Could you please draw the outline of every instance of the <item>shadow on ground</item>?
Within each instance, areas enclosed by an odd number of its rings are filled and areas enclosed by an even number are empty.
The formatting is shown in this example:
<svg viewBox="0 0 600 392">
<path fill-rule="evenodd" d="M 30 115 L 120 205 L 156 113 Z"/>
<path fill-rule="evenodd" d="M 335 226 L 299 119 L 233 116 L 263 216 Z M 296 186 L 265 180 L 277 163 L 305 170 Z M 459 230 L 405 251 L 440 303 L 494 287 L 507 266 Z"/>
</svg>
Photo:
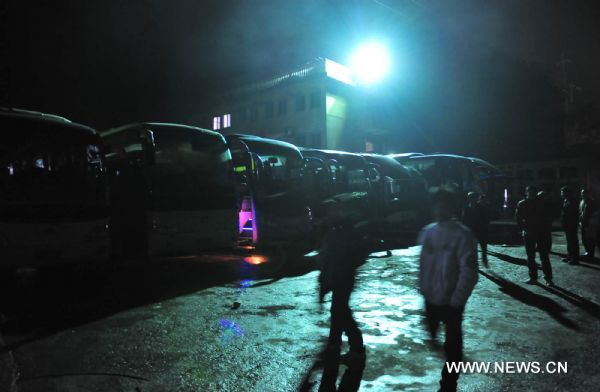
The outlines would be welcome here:
<svg viewBox="0 0 600 392">
<path fill-rule="evenodd" d="M 479 271 L 480 274 L 499 286 L 500 291 L 525 304 L 539 309 L 544 311 L 555 320 L 565 327 L 574 330 L 580 330 L 579 326 L 574 322 L 563 315 L 568 310 L 555 301 L 548 297 L 534 293 L 512 282 L 497 274 L 490 272 Z"/>
<path fill-rule="evenodd" d="M 349 360 L 345 360 L 338 354 L 332 355 L 323 350 L 309 371 L 304 378 L 302 383 L 299 388 L 299 392 L 308 392 L 313 390 L 314 385 L 319 382 L 319 392 L 340 391 L 354 392 L 359 390 L 360 385 L 366 363 L 366 358 Z M 346 365 L 346 369 L 339 380 L 339 372 L 342 365 Z M 321 372 L 320 381 L 315 380 Z"/>
<path fill-rule="evenodd" d="M 570 291 L 566 289 L 562 288 L 558 286 L 550 287 L 540 285 L 543 289 L 549 292 L 562 298 L 568 302 L 580 308 L 589 314 L 596 319 L 600 320 L 600 305 L 597 304 Z"/>
<path fill-rule="evenodd" d="M 495 257 L 503 261 L 505 261 L 509 263 L 521 266 L 526 266 L 527 264 L 527 260 L 522 258 L 519 258 L 501 253 L 492 251 L 488 251 L 488 255 L 490 255 Z"/>
</svg>

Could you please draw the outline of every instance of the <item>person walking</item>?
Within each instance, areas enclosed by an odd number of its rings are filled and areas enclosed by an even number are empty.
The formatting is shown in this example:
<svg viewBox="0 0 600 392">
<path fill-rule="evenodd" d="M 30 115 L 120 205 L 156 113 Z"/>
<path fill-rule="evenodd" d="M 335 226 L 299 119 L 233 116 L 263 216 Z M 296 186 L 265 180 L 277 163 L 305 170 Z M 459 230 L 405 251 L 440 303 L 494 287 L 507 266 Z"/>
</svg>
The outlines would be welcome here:
<svg viewBox="0 0 600 392">
<path fill-rule="evenodd" d="M 329 358 L 339 358 L 342 340 L 342 334 L 346 333 L 350 347 L 349 357 L 365 358 L 365 351 L 361 332 L 352 314 L 349 304 L 350 297 L 354 287 L 357 268 L 364 263 L 368 255 L 367 234 L 367 222 L 355 213 L 348 213 L 344 209 L 353 210 L 349 206 L 336 201 L 328 203 L 327 213 L 324 223 L 324 230 L 320 249 L 321 272 L 319 276 L 319 300 L 322 304 L 324 297 L 328 292 L 332 293 L 330 329 L 326 353 Z"/>
<path fill-rule="evenodd" d="M 543 201 L 538 198 L 538 189 L 533 184 L 526 188 L 526 197 L 518 203 L 515 213 L 515 219 L 518 226 L 522 233 L 523 240 L 527 257 L 527 265 L 529 272 L 529 280 L 526 281 L 527 284 L 538 284 L 538 268 L 535 261 L 536 249 L 540 254 L 540 258 L 545 279 L 547 284 L 553 286 L 553 281 L 552 272 L 549 259 L 549 254 L 551 243 L 551 220 L 548 228 L 547 217 Z"/>
<path fill-rule="evenodd" d="M 466 303 L 478 279 L 477 242 L 471 230 L 453 218 L 455 203 L 454 194 L 440 189 L 432 198 L 432 211 L 434 222 L 423 228 L 418 237 L 418 242 L 422 247 L 420 255 L 419 289 L 425 300 L 425 315 L 428 329 L 432 339 L 436 339 L 440 323 L 445 323 L 446 329 L 444 348 L 446 358 L 440 381 L 441 391 L 456 391 L 459 374 L 456 368 L 452 369 L 450 364 L 462 361 L 463 355 L 462 320 Z"/>
<path fill-rule="evenodd" d="M 561 196 L 563 199 L 563 203 L 561 213 L 561 224 L 566 236 L 568 257 L 562 260 L 563 262 L 567 262 L 572 265 L 575 265 L 579 263 L 579 241 L 578 236 L 579 214 L 578 206 L 573 196 L 572 190 L 569 187 L 565 186 L 561 188 Z"/>
<path fill-rule="evenodd" d="M 489 218 L 485 207 L 481 204 L 479 196 L 476 192 L 469 192 L 467 196 L 467 203 L 462 213 L 462 223 L 466 226 L 473 232 L 480 246 L 482 255 L 482 263 L 485 268 L 489 267 L 487 254 L 488 234 Z"/>
<path fill-rule="evenodd" d="M 589 191 L 585 189 L 582 189 L 581 194 L 581 200 L 579 206 L 579 222 L 582 241 L 586 252 L 582 257 L 588 261 L 594 261 L 596 243 L 594 229 L 593 231 L 591 222 L 597 206 Z"/>
</svg>

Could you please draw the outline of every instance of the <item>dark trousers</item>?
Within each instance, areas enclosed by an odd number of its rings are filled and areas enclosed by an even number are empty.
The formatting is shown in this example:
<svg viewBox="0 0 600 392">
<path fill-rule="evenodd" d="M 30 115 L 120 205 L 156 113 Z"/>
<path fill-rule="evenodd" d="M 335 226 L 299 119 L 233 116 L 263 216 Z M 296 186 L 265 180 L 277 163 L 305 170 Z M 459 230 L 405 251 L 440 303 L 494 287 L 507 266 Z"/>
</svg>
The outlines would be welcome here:
<svg viewBox="0 0 600 392">
<path fill-rule="evenodd" d="M 482 261 L 484 265 L 487 265 L 488 261 L 487 246 L 487 239 L 478 239 L 479 244 L 480 244 L 482 255 Z"/>
<path fill-rule="evenodd" d="M 584 224 L 581 228 L 581 238 L 588 258 L 593 259 L 595 254 L 595 247 L 596 245 L 594 239 L 594 233 L 591 233 L 588 226 Z"/>
<path fill-rule="evenodd" d="M 482 254 L 482 261 L 484 265 L 487 265 L 488 259 L 487 244 L 488 246 L 488 236 L 487 231 L 479 230 L 473 230 L 473 232 L 480 246 Z"/>
<path fill-rule="evenodd" d="M 564 229 L 567 243 L 567 249 L 568 257 L 571 262 L 577 262 L 579 258 L 579 241 L 578 237 L 577 228 Z"/>
<path fill-rule="evenodd" d="M 527 256 L 527 264 L 529 271 L 529 278 L 538 280 L 538 268 L 535 260 L 536 250 L 539 254 L 539 255 L 545 280 L 552 280 L 553 278 L 552 268 L 550 262 L 549 253 L 551 249 L 552 241 L 551 232 L 544 233 L 533 235 L 526 232 L 523 237 Z"/>
<path fill-rule="evenodd" d="M 446 362 L 442 370 L 440 383 L 442 391 L 456 391 L 457 381 L 459 377 L 459 373 L 455 372 L 449 373 L 447 366 L 448 363 L 457 362 L 461 362 L 463 358 L 462 315 L 463 317 L 464 307 L 459 309 L 453 308 L 447 304 L 442 306 L 432 304 L 426 301 L 425 308 L 427 325 L 433 338 L 437 336 L 437 332 L 441 323 L 446 323 L 446 339 L 444 343 L 444 349 L 446 357 Z"/>
<path fill-rule="evenodd" d="M 363 345 L 363 341 L 362 334 L 352 314 L 349 304 L 350 296 L 354 286 L 354 276 L 344 276 L 342 274 L 336 278 L 337 280 L 332 290 L 331 317 L 331 323 L 328 344 L 331 347 L 341 347 L 342 335 L 345 331 L 351 349 L 362 349 Z"/>
</svg>

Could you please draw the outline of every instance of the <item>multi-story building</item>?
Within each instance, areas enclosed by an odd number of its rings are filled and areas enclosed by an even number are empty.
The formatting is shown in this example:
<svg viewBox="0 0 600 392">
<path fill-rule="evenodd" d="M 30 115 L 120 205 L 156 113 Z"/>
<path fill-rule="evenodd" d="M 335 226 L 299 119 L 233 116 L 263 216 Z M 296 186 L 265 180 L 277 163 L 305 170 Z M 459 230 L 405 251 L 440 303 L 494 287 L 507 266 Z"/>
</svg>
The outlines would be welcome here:
<svg viewBox="0 0 600 392">
<path fill-rule="evenodd" d="M 212 109 L 206 126 L 225 134 L 242 133 L 252 134 L 287 141 L 299 146 L 329 149 L 340 149 L 351 151 L 385 152 L 385 131 L 375 126 L 372 113 L 367 109 L 368 105 L 354 80 L 350 69 L 329 59 L 318 58 L 305 65 L 294 70 L 269 79 L 239 87 L 221 95 Z"/>
</svg>

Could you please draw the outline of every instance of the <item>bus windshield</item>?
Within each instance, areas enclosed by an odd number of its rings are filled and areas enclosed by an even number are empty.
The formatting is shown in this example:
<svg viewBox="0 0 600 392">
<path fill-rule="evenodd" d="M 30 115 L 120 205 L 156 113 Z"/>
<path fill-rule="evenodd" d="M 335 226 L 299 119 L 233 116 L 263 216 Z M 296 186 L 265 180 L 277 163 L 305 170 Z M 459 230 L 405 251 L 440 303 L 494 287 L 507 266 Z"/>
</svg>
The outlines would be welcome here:
<svg viewBox="0 0 600 392">
<path fill-rule="evenodd" d="M 217 209 L 230 206 L 235 198 L 231 168 L 231 154 L 222 136 L 195 128 L 172 124 L 155 124 L 151 123 L 125 127 L 118 131 L 103 136 L 111 161 L 122 153 L 131 154 L 141 150 L 142 146 L 138 135 L 141 129 L 152 131 L 155 147 L 155 162 L 147 167 L 145 180 L 148 187 L 150 207 L 155 210 L 176 210 Z"/>
<path fill-rule="evenodd" d="M 370 183 L 369 183 L 366 170 L 361 168 L 353 168 L 349 167 L 341 166 L 341 173 L 345 173 L 347 186 L 347 190 L 351 192 L 365 192 L 369 190 Z"/>
<path fill-rule="evenodd" d="M 0 200 L 3 216 L 51 218 L 65 218 L 84 213 L 105 213 L 96 207 L 106 204 L 104 168 L 99 138 L 91 130 L 64 123 L 23 119 L 1 118 L 2 128 L 12 132 L 3 132 L 0 144 Z"/>
<path fill-rule="evenodd" d="M 228 206 L 234 197 L 231 172 L 231 154 L 222 138 L 192 129 L 164 126 L 150 126 L 154 135 L 156 147 L 155 152 L 155 165 L 148 172 L 154 208 L 179 206 L 185 208 L 200 204 L 204 207 L 218 207 L 222 201 L 224 206 Z"/>
<path fill-rule="evenodd" d="M 289 191 L 294 192 L 300 190 L 301 185 L 300 180 L 302 167 L 304 163 L 301 155 L 297 149 L 293 146 L 283 142 L 251 136 L 231 137 L 229 142 L 234 145 L 239 145 L 239 142 L 243 142 L 248 148 L 260 161 L 263 172 L 260 176 L 260 186 L 265 195 L 275 195 Z"/>
</svg>

